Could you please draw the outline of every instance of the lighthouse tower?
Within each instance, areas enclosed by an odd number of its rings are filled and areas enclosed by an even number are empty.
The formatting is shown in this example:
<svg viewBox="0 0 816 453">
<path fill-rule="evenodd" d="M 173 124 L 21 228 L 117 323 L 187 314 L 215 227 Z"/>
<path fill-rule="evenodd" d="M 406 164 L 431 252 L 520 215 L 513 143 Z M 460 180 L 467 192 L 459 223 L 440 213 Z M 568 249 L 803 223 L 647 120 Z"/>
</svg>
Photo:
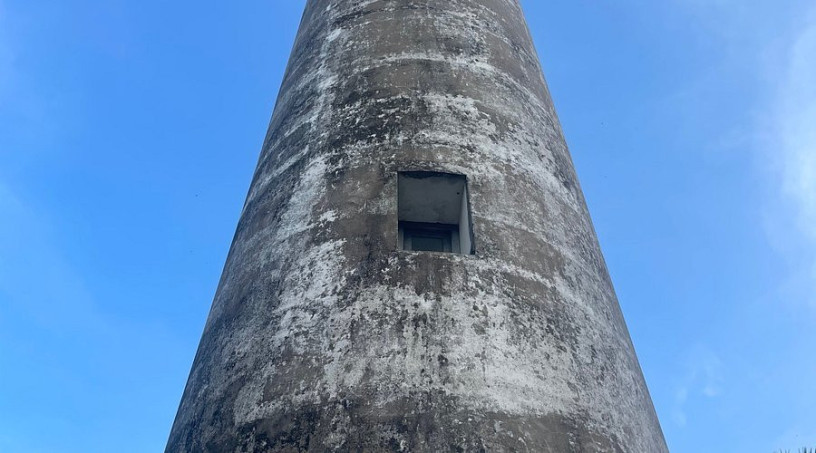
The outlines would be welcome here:
<svg viewBox="0 0 816 453">
<path fill-rule="evenodd" d="M 518 0 L 308 0 L 260 157 L 167 446 L 166 452 L 485 451 L 662 453 L 667 450 L 591 221 Z"/>
</svg>

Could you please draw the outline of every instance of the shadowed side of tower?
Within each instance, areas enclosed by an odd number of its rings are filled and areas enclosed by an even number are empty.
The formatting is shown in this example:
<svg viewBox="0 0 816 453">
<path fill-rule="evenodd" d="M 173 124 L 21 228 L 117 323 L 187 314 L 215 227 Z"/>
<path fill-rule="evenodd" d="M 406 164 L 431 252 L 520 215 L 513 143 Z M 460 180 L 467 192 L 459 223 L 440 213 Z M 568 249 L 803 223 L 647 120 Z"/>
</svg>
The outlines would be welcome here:
<svg viewBox="0 0 816 453">
<path fill-rule="evenodd" d="M 401 451 L 666 452 L 666 446 L 621 313 L 518 0 L 308 0 L 260 158 L 167 447 L 166 452 Z M 416 211 L 441 199 L 440 190 L 455 191 L 457 212 L 434 224 Z M 444 218 L 442 200 L 428 212 Z"/>
</svg>

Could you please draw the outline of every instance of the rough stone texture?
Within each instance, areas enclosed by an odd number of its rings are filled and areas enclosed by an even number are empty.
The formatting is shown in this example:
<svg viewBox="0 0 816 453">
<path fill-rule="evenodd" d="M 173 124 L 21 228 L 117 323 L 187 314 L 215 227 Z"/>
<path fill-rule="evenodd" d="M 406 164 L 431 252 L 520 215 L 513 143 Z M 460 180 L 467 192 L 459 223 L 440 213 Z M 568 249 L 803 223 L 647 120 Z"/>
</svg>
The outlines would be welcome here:
<svg viewBox="0 0 816 453">
<path fill-rule="evenodd" d="M 309 0 L 307 5 L 262 153 L 168 443 L 167 452 L 422 451 L 653 452 L 667 451 L 591 222 L 518 0 Z M 399 251 L 397 245 L 396 171 L 425 170 L 464 174 L 468 178 L 476 251 L 475 256 Z"/>
</svg>

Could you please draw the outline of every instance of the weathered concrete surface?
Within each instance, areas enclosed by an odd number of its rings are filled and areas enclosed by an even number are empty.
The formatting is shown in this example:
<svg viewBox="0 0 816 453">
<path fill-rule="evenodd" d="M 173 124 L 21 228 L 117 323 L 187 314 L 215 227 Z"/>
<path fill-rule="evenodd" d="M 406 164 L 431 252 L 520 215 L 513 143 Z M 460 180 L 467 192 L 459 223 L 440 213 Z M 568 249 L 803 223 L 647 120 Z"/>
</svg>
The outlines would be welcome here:
<svg viewBox="0 0 816 453">
<path fill-rule="evenodd" d="M 170 438 L 167 452 L 398 451 L 663 452 L 667 451 L 591 222 L 518 0 L 309 0 L 303 18 L 262 153 Z M 397 251 L 396 171 L 429 170 L 463 174 L 468 176 L 476 251 L 474 256 Z"/>
</svg>

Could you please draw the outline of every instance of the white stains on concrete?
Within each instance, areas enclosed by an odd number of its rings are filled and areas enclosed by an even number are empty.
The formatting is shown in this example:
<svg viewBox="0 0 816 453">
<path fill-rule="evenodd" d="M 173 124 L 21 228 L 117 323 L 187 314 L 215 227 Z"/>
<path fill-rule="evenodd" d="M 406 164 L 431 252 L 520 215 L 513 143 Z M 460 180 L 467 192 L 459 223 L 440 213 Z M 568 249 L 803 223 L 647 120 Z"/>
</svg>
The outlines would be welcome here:
<svg viewBox="0 0 816 453">
<path fill-rule="evenodd" d="M 342 29 L 338 28 L 333 30 L 327 35 L 326 39 L 330 42 L 334 41 L 344 33 Z"/>
<path fill-rule="evenodd" d="M 308 164 L 293 191 L 281 220 L 274 233 L 276 242 L 284 240 L 293 235 L 312 228 L 312 216 L 315 206 L 325 192 L 325 176 L 327 172 L 327 156 L 319 155 Z"/>
<path fill-rule="evenodd" d="M 448 0 L 423 9 L 420 2 L 407 2 L 399 9 L 392 2 L 311 0 L 309 26 L 297 43 L 289 72 L 299 76 L 285 81 L 256 178 L 234 243 L 171 442 L 233 438 L 236 452 L 273 448 L 258 442 L 277 442 L 281 450 L 311 441 L 315 450 L 353 449 L 351 432 L 366 433 L 369 449 L 443 449 L 462 439 L 433 441 L 414 421 L 433 416 L 436 430 L 470 438 L 466 450 L 484 446 L 542 451 L 666 451 L 566 151 L 566 147 L 526 36 L 519 10 L 517 1 Z M 455 172 L 468 175 L 477 251 L 477 256 L 431 255 L 396 251 L 394 172 L 408 168 Z M 226 423 L 212 413 L 214 406 L 231 415 Z M 358 424 L 380 416 L 381 426 Z M 436 405 L 455 401 L 454 411 Z M 466 431 L 478 422 L 483 429 Z"/>
<path fill-rule="evenodd" d="M 444 54 L 438 52 L 428 51 L 426 52 L 406 52 L 385 56 L 371 62 L 372 67 L 379 64 L 386 65 L 397 63 L 403 63 L 414 60 L 419 61 L 432 61 L 449 65 L 456 71 L 465 71 L 470 72 L 474 75 L 492 80 L 496 85 L 497 90 L 501 85 L 510 86 L 524 94 L 525 100 L 531 104 L 524 107 L 535 106 L 539 104 L 540 95 L 535 94 L 527 87 L 523 85 L 511 75 L 490 63 L 481 59 Z M 511 115 L 516 112 L 507 112 Z"/>
</svg>

